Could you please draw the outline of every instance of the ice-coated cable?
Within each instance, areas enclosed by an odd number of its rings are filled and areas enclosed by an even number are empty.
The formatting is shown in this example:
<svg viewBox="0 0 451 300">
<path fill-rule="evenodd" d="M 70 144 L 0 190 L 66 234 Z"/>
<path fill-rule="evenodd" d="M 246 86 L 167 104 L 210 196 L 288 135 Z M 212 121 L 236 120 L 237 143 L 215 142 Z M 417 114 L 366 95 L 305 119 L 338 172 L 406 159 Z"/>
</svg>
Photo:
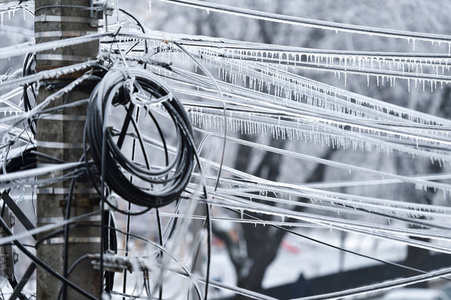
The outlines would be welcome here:
<svg viewBox="0 0 451 300">
<path fill-rule="evenodd" d="M 265 12 L 248 9 L 203 1 L 193 0 L 160 0 L 160 1 L 202 9 L 228 14 L 246 17 L 255 19 L 275 22 L 301 26 L 335 31 L 346 32 L 376 36 L 405 39 L 406 40 L 418 40 L 432 42 L 448 42 L 451 46 L 451 36 L 440 34 L 414 32 L 357 25 L 332 22 L 284 15 Z"/>
</svg>

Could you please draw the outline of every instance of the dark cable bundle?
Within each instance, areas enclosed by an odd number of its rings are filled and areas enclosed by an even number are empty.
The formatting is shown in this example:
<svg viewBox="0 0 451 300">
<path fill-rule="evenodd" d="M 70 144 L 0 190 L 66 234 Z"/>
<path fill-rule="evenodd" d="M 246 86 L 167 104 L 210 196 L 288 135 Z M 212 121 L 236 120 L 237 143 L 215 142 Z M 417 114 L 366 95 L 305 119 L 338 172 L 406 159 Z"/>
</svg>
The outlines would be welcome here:
<svg viewBox="0 0 451 300">
<path fill-rule="evenodd" d="M 182 105 L 172 94 L 152 73 L 142 69 L 128 69 L 130 70 L 112 68 L 92 92 L 88 108 L 86 127 L 86 139 L 85 143 L 89 143 L 91 153 L 99 172 L 104 174 L 104 179 L 107 185 L 120 196 L 137 205 L 149 207 L 160 207 L 177 200 L 188 184 L 193 167 L 194 146 L 191 123 Z M 163 144 L 165 159 L 165 166 L 156 167 L 149 164 L 149 156 L 144 148 L 145 138 L 141 135 L 133 116 L 134 111 L 139 107 L 144 110 L 150 116 Z M 168 149 L 160 126 L 150 110 L 149 106 L 159 102 L 167 112 L 172 120 L 177 136 L 177 149 L 173 159 L 169 161 Z M 107 127 L 108 111 L 113 105 L 117 106 L 122 105 L 127 113 L 116 143 L 113 137 L 113 131 Z M 132 136 L 141 148 L 144 155 L 144 163 L 140 163 L 126 157 L 121 150 L 125 136 Z M 145 182 L 145 188 L 132 182 L 132 175 Z M 133 133 L 127 133 L 127 129 L 130 122 L 134 129 Z"/>
<path fill-rule="evenodd" d="M 36 168 L 37 157 L 36 152 L 35 153 L 36 149 L 35 147 L 24 150 L 20 155 L 15 156 L 7 161 L 6 165 L 6 169 L 7 173 L 14 172 Z M 3 173 L 3 169 L 1 167 L 0 173 Z"/>
</svg>

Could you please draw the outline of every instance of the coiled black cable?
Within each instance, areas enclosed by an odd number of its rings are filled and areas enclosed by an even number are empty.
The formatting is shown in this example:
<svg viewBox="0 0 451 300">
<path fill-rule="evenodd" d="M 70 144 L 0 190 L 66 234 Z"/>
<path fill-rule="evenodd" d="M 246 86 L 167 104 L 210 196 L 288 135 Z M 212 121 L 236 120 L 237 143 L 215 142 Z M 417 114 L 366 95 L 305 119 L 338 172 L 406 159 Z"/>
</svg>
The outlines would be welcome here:
<svg viewBox="0 0 451 300">
<path fill-rule="evenodd" d="M 137 205 L 148 207 L 160 207 L 177 200 L 188 184 L 194 164 L 193 161 L 195 152 L 192 129 L 189 119 L 182 105 L 174 95 L 151 73 L 140 68 L 130 69 L 123 66 L 109 70 L 92 93 L 88 107 L 86 127 L 86 138 L 89 143 L 92 156 L 97 167 L 100 171 L 102 164 L 102 156 L 104 160 L 104 179 L 108 186 L 121 197 Z M 171 118 L 177 134 L 177 152 L 174 158 L 163 167 L 150 166 L 148 157 L 144 147 L 144 140 L 132 115 L 138 107 L 143 109 L 151 116 L 154 125 L 160 133 L 160 126 L 150 112 L 149 106 L 160 102 Z M 130 122 L 134 129 L 133 137 L 139 142 L 144 156 L 145 165 L 129 159 L 120 151 L 125 137 L 127 129 Z M 123 127 L 116 143 L 113 138 L 113 132 L 107 128 L 108 111 L 112 105 L 123 105 L 127 112 L 124 122 L 127 124 Z M 133 183 L 130 175 L 134 176 L 147 183 L 145 187 L 139 186 Z M 105 149 L 101 149 L 105 138 Z"/>
</svg>

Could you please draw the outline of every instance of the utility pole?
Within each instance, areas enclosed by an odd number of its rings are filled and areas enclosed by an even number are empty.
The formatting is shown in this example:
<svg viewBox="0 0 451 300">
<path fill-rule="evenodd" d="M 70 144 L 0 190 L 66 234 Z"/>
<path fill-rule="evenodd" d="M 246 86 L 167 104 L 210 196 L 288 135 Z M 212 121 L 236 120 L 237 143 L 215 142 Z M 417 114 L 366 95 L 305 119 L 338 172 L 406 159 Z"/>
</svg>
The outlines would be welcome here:
<svg viewBox="0 0 451 300">
<path fill-rule="evenodd" d="M 93 0 L 35 0 L 35 31 L 36 43 L 40 43 L 85 35 L 97 32 L 95 15 L 90 9 Z M 36 138 L 38 151 L 67 162 L 79 161 L 83 154 L 83 133 L 86 117 L 86 106 L 78 106 L 43 117 L 38 120 Z M 38 226 L 61 222 L 65 217 L 68 196 L 71 184 L 69 180 L 56 183 L 49 186 L 38 188 L 37 203 Z M 86 61 L 96 58 L 99 47 L 99 41 L 55 49 L 50 51 L 36 53 L 36 70 L 39 72 Z M 83 225 L 95 225 L 70 228 L 69 235 L 68 267 L 71 267 L 75 261 L 84 255 L 99 253 L 100 247 L 100 214 L 88 217 L 82 221 Z M 90 182 L 77 180 L 73 192 L 71 211 L 71 217 L 79 216 L 99 210 L 98 197 Z M 63 274 L 64 252 L 64 231 L 61 226 L 61 233 L 46 239 L 37 249 L 37 256 L 60 274 Z M 93 269 L 89 259 L 85 259 L 70 273 L 69 280 L 93 296 L 98 297 L 101 289 L 99 271 Z M 37 268 L 37 299 L 42 300 L 46 299 L 53 300 L 58 299 L 58 295 L 62 287 L 62 283 L 44 270 Z M 82 72 L 41 83 L 38 95 L 38 103 L 79 77 Z M 55 106 L 89 98 L 90 90 L 84 86 L 76 89 L 56 101 L 50 106 Z M 66 299 L 86 299 L 68 286 Z M 38 236 L 38 240 L 47 236 L 50 232 L 44 232 Z"/>
</svg>

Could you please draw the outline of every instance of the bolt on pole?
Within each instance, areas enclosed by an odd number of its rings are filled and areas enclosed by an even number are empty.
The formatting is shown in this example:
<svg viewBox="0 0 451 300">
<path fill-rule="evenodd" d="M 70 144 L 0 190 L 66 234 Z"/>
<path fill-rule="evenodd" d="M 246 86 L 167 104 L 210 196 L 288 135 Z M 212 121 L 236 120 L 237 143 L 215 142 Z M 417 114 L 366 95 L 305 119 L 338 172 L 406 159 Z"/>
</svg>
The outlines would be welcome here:
<svg viewBox="0 0 451 300">
<path fill-rule="evenodd" d="M 35 31 L 36 43 L 40 43 L 85 35 L 97 32 L 96 22 L 90 9 L 92 0 L 35 0 Z M 83 133 L 86 117 L 86 105 L 73 107 L 47 115 L 41 116 L 36 125 L 37 151 L 67 162 L 75 162 L 81 160 L 83 153 Z M 37 188 L 37 209 L 38 227 L 60 222 L 66 217 L 67 210 L 70 209 L 71 217 L 85 215 L 99 210 L 99 201 L 91 182 L 85 179 L 77 179 L 72 184 L 72 180 L 60 181 L 51 185 Z M 60 274 L 64 274 L 64 263 L 66 259 L 68 268 L 85 255 L 99 253 L 100 249 L 100 214 L 94 214 L 69 229 L 68 242 L 68 256 L 64 255 L 65 239 L 63 226 L 58 228 L 59 232 L 51 236 L 46 232 L 39 235 L 37 240 L 44 239 L 37 249 L 37 256 Z M 96 58 L 99 50 L 99 42 L 95 41 L 82 44 L 36 53 L 36 68 L 38 72 L 87 61 Z M 63 288 L 63 283 L 39 267 L 37 273 L 37 299 L 86 299 L 68 286 L 66 294 Z M 73 269 L 67 279 L 98 299 L 103 284 L 99 282 L 99 271 L 93 269 L 89 259 L 83 259 Z M 41 82 L 37 99 L 39 103 L 80 76 L 84 71 Z M 92 88 L 90 84 L 82 84 L 50 105 L 55 106 L 89 98 Z M 68 205 L 69 193 L 73 189 L 70 208 Z M 60 176 L 65 174 L 61 173 L 52 176 Z M 58 298 L 60 292 L 62 297 Z"/>
</svg>

